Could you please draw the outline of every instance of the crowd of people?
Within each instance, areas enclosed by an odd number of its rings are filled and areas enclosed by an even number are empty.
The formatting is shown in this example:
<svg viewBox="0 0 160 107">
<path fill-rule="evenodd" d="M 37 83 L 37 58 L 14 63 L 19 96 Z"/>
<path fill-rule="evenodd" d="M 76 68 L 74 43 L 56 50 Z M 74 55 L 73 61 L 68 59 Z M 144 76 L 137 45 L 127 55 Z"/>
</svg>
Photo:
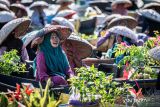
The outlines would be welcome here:
<svg viewBox="0 0 160 107">
<path fill-rule="evenodd" d="M 111 10 L 102 11 L 97 5 L 85 7 L 77 4 L 78 0 L 57 0 L 55 4 L 48 4 L 47 2 L 38 0 L 33 2 L 29 7 L 24 6 L 20 1 L 11 4 L 8 0 L 0 0 L 0 55 L 4 54 L 5 51 L 9 51 L 13 49 L 17 50 L 22 62 L 26 62 L 27 59 L 33 61 L 33 65 L 34 75 L 37 81 L 41 81 L 42 82 L 48 80 L 50 77 L 54 85 L 64 85 L 68 84 L 67 79 L 75 75 L 75 68 L 83 66 L 88 66 L 81 60 L 91 56 L 91 57 L 102 59 L 102 54 L 99 53 L 105 52 L 106 53 L 104 58 L 115 58 L 114 51 L 118 44 L 124 43 L 129 46 L 130 45 L 142 46 L 149 37 L 155 36 L 153 31 L 160 31 L 160 4 L 159 0 L 139 6 L 138 2 L 139 3 L 143 1 L 139 0 L 118 0 L 108 1 L 110 3 L 110 7 L 106 7 L 107 9 L 110 8 Z M 95 46 L 92 45 L 87 41 L 79 37 L 79 30 L 81 26 L 81 19 L 87 18 L 96 18 L 96 25 L 93 33 L 98 36 L 99 40 Z M 89 3 L 95 3 L 100 1 L 97 0 L 88 2 Z M 94 53 L 96 55 L 93 55 L 92 51 L 97 51 L 98 54 Z M 100 2 L 108 3 L 106 0 Z M 93 26 L 88 25 L 88 29 Z M 118 63 L 120 59 L 115 61 Z"/>
</svg>

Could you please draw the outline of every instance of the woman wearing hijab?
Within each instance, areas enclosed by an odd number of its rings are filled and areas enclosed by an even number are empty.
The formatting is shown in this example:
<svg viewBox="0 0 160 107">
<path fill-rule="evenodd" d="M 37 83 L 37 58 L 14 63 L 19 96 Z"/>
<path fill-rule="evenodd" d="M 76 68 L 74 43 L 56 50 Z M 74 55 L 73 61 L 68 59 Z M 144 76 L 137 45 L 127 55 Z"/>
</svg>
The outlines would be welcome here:
<svg viewBox="0 0 160 107">
<path fill-rule="evenodd" d="M 67 57 L 60 44 L 60 42 L 61 42 L 65 39 L 71 34 L 71 30 L 67 27 L 64 27 L 56 25 L 51 25 L 47 27 L 46 27 L 43 29 L 44 31 L 42 35 L 44 36 L 43 42 L 39 44 L 39 49 L 37 53 L 35 64 L 36 64 L 36 79 L 39 81 L 44 82 L 48 80 L 48 78 L 51 78 L 53 85 L 67 85 L 67 83 L 66 79 L 74 75 L 70 67 Z"/>
<path fill-rule="evenodd" d="M 90 43 L 89 43 L 85 40 L 79 37 L 78 36 L 74 31 L 75 31 L 75 28 L 73 24 L 66 19 L 62 17 L 56 17 L 52 19 L 52 24 L 55 25 L 60 25 L 68 27 L 72 30 L 72 33 L 69 38 L 68 38 L 63 42 L 62 46 L 66 54 L 68 59 L 71 66 L 72 71 L 75 71 L 75 68 L 79 68 L 82 67 L 82 59 L 83 59 L 90 56 L 92 52 L 92 47 Z"/>
</svg>

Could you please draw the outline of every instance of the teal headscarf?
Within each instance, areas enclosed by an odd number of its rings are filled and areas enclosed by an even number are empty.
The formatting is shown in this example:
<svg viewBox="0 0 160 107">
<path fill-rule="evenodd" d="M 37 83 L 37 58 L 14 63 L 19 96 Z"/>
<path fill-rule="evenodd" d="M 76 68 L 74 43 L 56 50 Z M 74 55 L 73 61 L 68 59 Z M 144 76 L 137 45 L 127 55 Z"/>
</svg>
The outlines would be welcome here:
<svg viewBox="0 0 160 107">
<path fill-rule="evenodd" d="M 64 77 L 65 79 L 66 77 L 66 76 L 65 72 L 69 66 L 69 63 L 65 53 L 62 49 L 60 45 L 57 47 L 56 48 L 52 47 L 50 40 L 51 36 L 51 34 L 47 34 L 49 35 L 45 35 L 44 39 L 42 43 L 41 45 L 40 43 L 40 52 L 41 50 L 44 54 L 47 68 L 48 68 L 48 74 L 52 76 L 53 75 L 59 75 Z"/>
</svg>

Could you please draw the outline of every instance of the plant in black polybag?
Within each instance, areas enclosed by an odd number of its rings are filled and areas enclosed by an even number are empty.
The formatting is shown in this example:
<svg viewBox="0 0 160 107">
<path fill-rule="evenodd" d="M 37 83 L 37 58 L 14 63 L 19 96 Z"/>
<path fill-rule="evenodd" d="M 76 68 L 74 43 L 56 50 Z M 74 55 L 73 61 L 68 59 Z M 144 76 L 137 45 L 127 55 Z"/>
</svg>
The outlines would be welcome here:
<svg viewBox="0 0 160 107">
<path fill-rule="evenodd" d="M 20 62 L 20 58 L 17 54 L 17 50 L 12 50 L 8 52 L 4 52 L 4 53 L 0 58 L 0 68 L 1 74 L 9 75 L 13 72 L 25 71 L 26 67 L 25 64 L 24 64 Z"/>
<path fill-rule="evenodd" d="M 69 79 L 69 80 L 71 83 L 71 91 L 70 104 L 76 106 L 88 106 L 93 105 L 97 106 L 100 105 L 105 107 L 107 104 L 113 105 L 116 103 L 121 104 L 125 104 L 125 102 L 123 100 L 123 96 L 125 96 L 130 93 L 129 92 L 128 89 L 132 87 L 131 86 L 125 83 L 121 84 L 117 83 L 118 82 L 113 81 L 113 75 L 110 75 L 106 77 L 105 73 L 97 70 L 93 65 L 92 67 L 86 68 L 87 67 L 82 67 L 76 70 L 77 74 L 77 76 L 75 76 Z"/>
</svg>

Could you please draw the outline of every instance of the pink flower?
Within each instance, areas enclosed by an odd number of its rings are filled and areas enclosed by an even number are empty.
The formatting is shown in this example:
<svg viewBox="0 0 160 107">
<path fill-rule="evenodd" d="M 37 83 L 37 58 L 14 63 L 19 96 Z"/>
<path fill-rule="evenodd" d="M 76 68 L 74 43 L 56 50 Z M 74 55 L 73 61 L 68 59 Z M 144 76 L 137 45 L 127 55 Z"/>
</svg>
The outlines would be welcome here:
<svg viewBox="0 0 160 107">
<path fill-rule="evenodd" d="M 127 46 L 128 45 L 124 42 L 121 42 L 122 47 L 123 46 Z"/>
</svg>

